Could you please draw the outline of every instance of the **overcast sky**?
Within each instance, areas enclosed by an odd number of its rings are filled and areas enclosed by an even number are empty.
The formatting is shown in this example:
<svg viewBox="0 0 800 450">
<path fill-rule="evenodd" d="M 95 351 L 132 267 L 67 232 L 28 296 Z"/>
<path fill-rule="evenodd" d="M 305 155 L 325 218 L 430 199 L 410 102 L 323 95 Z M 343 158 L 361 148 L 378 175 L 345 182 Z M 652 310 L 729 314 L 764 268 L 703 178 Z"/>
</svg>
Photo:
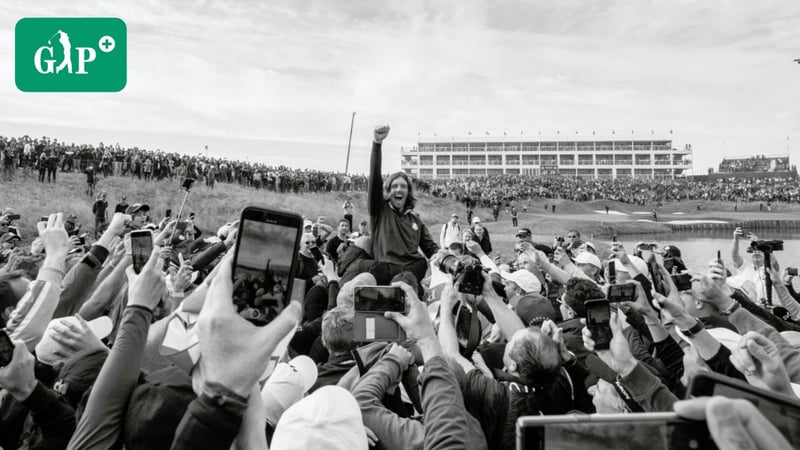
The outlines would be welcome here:
<svg viewBox="0 0 800 450">
<path fill-rule="evenodd" d="M 343 170 L 351 115 L 356 110 L 351 169 L 365 172 L 372 129 L 378 123 L 392 124 L 384 161 L 386 171 L 399 168 L 399 148 L 416 144 L 419 135 L 444 137 L 474 135 L 554 135 L 557 131 L 585 137 L 602 133 L 671 136 L 677 146 L 693 144 L 696 174 L 718 164 L 723 155 L 786 154 L 788 148 L 795 164 L 800 153 L 800 66 L 792 61 L 800 56 L 800 0 L 754 2 L 734 0 L 673 1 L 621 0 L 553 2 L 516 0 L 374 1 L 334 0 L 224 1 L 220 0 L 171 2 L 147 0 L 121 2 L 3 0 L 0 14 L 0 82 L 0 135 L 48 135 L 78 143 L 118 142 L 124 145 L 197 153 L 207 144 L 213 154 L 307 167 Z M 123 92 L 110 94 L 34 94 L 18 92 L 14 83 L 13 26 L 21 17 L 114 16 L 124 20 L 128 28 L 128 83 Z"/>
</svg>

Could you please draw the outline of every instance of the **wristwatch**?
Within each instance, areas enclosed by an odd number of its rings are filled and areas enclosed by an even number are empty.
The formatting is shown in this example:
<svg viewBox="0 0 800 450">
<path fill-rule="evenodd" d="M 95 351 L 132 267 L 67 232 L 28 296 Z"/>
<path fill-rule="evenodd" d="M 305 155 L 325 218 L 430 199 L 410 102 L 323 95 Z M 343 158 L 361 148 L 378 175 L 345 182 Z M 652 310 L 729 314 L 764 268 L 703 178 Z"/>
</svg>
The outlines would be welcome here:
<svg viewBox="0 0 800 450">
<path fill-rule="evenodd" d="M 723 315 L 728 316 L 730 315 L 741 307 L 740 303 L 738 301 L 734 301 L 733 305 L 729 308 L 727 310 L 719 312 Z"/>
<path fill-rule="evenodd" d="M 705 328 L 703 323 L 699 320 L 697 320 L 694 326 L 693 326 L 687 330 L 680 330 L 682 334 L 686 336 L 687 338 L 691 338 L 698 334 L 700 332 Z M 736 304 L 738 305 L 738 301 Z"/>
</svg>

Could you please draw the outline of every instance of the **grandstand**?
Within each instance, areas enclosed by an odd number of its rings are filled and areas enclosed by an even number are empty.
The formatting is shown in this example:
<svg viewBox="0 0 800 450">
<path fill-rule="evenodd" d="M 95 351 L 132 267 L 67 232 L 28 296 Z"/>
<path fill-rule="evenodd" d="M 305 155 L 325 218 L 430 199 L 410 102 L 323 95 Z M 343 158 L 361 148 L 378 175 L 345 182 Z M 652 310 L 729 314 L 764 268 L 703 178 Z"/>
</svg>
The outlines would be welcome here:
<svg viewBox="0 0 800 450">
<path fill-rule="evenodd" d="M 691 169 L 691 145 L 674 149 L 672 139 L 627 139 L 614 136 L 604 139 L 582 140 L 558 137 L 534 140 L 526 140 L 503 137 L 476 140 L 471 136 L 467 139 L 421 139 L 415 147 L 401 149 L 401 166 L 406 173 L 421 179 L 442 179 L 498 175 L 555 175 L 599 179 L 635 178 L 650 179 L 671 179 L 684 176 L 686 170 Z"/>
<path fill-rule="evenodd" d="M 719 164 L 719 173 L 737 173 L 760 172 L 786 172 L 790 171 L 789 156 L 767 156 L 761 155 L 755 156 L 735 158 L 726 158 Z"/>
</svg>

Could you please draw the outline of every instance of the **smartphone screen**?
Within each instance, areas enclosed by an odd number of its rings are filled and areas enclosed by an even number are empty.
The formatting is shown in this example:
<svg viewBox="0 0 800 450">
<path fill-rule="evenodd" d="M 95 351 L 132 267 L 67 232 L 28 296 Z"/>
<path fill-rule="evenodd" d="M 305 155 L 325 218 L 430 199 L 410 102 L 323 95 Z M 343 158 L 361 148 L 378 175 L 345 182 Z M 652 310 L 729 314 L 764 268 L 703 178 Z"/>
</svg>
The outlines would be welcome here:
<svg viewBox="0 0 800 450">
<path fill-rule="evenodd" d="M 677 418 L 654 421 L 641 421 L 631 418 L 614 421 L 575 423 L 575 420 L 525 428 L 523 432 L 524 446 L 517 448 L 549 450 L 556 449 L 634 450 L 646 449 L 653 450 L 717 449 L 704 422 L 682 420 Z M 629 416 L 639 416 L 639 414 L 629 414 Z"/>
<path fill-rule="evenodd" d="M 165 217 L 167 218 L 171 218 L 172 216 L 172 211 L 171 209 L 167 209 L 166 212 Z"/>
<path fill-rule="evenodd" d="M 617 283 L 616 282 L 616 276 L 615 261 L 611 260 L 608 264 L 608 279 L 607 281 L 611 284 Z"/>
<path fill-rule="evenodd" d="M 14 345 L 7 333 L 4 329 L 0 329 L 0 367 L 3 367 L 7 365 L 12 361 L 14 349 Z"/>
<path fill-rule="evenodd" d="M 132 257 L 134 273 L 139 274 L 149 259 L 153 250 L 152 235 L 150 231 L 146 230 L 142 231 L 133 231 L 130 235 L 130 253 Z"/>
<path fill-rule="evenodd" d="M 722 396 L 735 399 L 744 399 L 750 402 L 791 442 L 800 442 L 800 401 L 795 399 L 755 387 L 740 380 L 736 380 L 716 373 L 701 373 L 694 376 L 688 387 L 688 393 L 690 397 L 709 396 Z"/>
<path fill-rule="evenodd" d="M 608 302 L 604 300 L 589 300 L 585 304 L 587 319 L 587 325 L 594 341 L 596 350 L 609 349 L 612 336 L 610 325 L 610 310 Z"/>
<path fill-rule="evenodd" d="M 631 284 L 616 284 L 614 285 L 610 285 L 607 297 L 608 302 L 627 302 L 636 300 L 636 286 Z"/>
<path fill-rule="evenodd" d="M 355 293 L 354 307 L 355 311 L 370 312 L 388 312 L 386 311 L 405 313 L 405 300 L 402 289 L 388 286 L 364 286 L 356 288 Z"/>
<path fill-rule="evenodd" d="M 266 325 L 278 315 L 289 302 L 293 284 L 303 218 L 297 215 L 259 208 L 249 207 L 243 211 L 240 221 L 233 274 L 234 291 L 233 300 L 239 314 L 258 326 Z"/>
</svg>

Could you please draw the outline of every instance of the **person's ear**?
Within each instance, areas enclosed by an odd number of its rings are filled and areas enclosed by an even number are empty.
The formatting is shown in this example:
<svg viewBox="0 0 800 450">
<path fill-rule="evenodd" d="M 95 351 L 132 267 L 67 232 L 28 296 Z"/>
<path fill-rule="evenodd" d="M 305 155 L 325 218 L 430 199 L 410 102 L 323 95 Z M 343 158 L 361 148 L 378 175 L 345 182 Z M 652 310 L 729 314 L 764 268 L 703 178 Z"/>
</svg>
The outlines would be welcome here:
<svg viewBox="0 0 800 450">
<path fill-rule="evenodd" d="M 510 374 L 511 373 L 516 373 L 517 369 L 517 365 L 516 361 L 509 359 L 509 362 L 507 368 Z"/>
<path fill-rule="evenodd" d="M 2 317 L 3 324 L 4 323 L 6 323 L 10 317 L 10 316 L 14 309 L 14 306 L 8 306 L 0 312 L 0 317 Z"/>
</svg>

